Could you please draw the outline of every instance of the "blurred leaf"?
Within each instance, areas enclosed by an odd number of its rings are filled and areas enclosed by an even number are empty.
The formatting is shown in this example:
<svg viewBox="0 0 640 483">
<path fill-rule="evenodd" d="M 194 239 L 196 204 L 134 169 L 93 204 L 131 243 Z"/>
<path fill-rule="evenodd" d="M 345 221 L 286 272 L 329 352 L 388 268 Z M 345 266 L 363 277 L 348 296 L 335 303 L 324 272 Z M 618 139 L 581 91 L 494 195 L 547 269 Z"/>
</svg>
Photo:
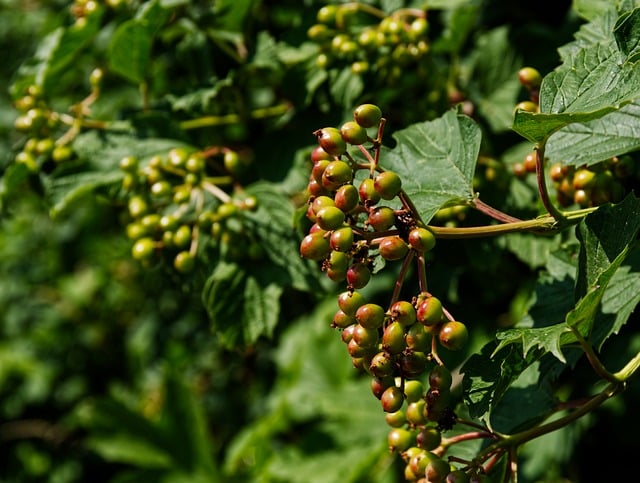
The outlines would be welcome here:
<svg viewBox="0 0 640 483">
<path fill-rule="evenodd" d="M 338 105 L 347 106 L 355 106 L 357 100 L 364 90 L 364 83 L 362 77 L 358 75 L 354 75 L 349 65 L 340 70 L 332 69 L 329 72 L 329 88 L 333 99 Z"/>
<path fill-rule="evenodd" d="M 609 0 L 574 0 L 572 8 L 583 18 L 589 21 L 593 20 L 597 17 L 616 9 L 614 3 Z"/>
<path fill-rule="evenodd" d="M 478 6 L 475 1 L 463 0 L 458 1 L 430 2 L 428 4 L 429 8 L 444 8 L 445 29 L 436 39 L 433 43 L 432 48 L 434 52 L 459 53 L 473 30 L 478 18 Z"/>
<path fill-rule="evenodd" d="M 382 152 L 381 165 L 398 173 L 403 181 L 403 190 L 411 199 L 426 224 L 440 208 L 450 202 L 467 202 L 473 199 L 473 177 L 480 145 L 481 132 L 476 123 L 466 116 L 450 110 L 437 120 L 412 125 L 393 134 L 398 144 L 391 152 Z"/>
</svg>

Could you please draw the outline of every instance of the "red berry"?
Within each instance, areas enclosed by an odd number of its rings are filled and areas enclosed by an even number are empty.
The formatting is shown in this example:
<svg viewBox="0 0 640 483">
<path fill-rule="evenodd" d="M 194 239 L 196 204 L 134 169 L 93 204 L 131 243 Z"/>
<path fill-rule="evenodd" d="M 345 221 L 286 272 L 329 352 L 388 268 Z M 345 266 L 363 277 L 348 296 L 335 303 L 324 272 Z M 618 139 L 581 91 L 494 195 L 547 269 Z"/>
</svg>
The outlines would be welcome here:
<svg viewBox="0 0 640 483">
<path fill-rule="evenodd" d="M 318 142 L 324 151 L 333 156 L 339 156 L 345 153 L 347 146 L 339 130 L 332 127 L 328 127 L 316 131 Z"/>
<path fill-rule="evenodd" d="M 392 261 L 404 258 L 408 252 L 409 248 L 405 241 L 398 236 L 389 236 L 382 239 L 378 247 L 380 256 L 386 260 Z"/>
<path fill-rule="evenodd" d="M 435 237 L 431 231 L 422 227 L 418 227 L 413 229 L 409 232 L 408 239 L 409 243 L 413 249 L 418 251 L 423 252 L 429 251 L 433 249 L 436 243 Z"/>
<path fill-rule="evenodd" d="M 404 402 L 404 395 L 401 389 L 394 385 L 387 388 L 383 393 L 381 397 L 382 407 L 384 412 L 391 413 L 399 410 L 402 406 Z"/>
<path fill-rule="evenodd" d="M 374 189 L 378 192 L 382 199 L 390 200 L 397 196 L 401 189 L 402 185 L 401 178 L 394 172 L 388 170 L 377 175 L 374 180 Z"/>
<path fill-rule="evenodd" d="M 325 259 L 329 255 L 330 249 L 329 243 L 328 241 L 321 232 L 315 232 L 304 237 L 300 245 L 300 253 L 303 257 L 311 260 L 318 261 Z"/>
<path fill-rule="evenodd" d="M 372 329 L 376 329 L 382 326 L 385 318 L 385 311 L 381 306 L 373 303 L 367 303 L 358 308 L 355 314 L 355 318 L 359 324 Z"/>
<path fill-rule="evenodd" d="M 448 349 L 453 350 L 459 350 L 463 348 L 467 341 L 468 337 L 468 331 L 466 327 L 463 323 L 456 321 L 451 321 L 444 324 L 441 328 L 438 334 L 438 337 L 441 344 Z"/>
</svg>

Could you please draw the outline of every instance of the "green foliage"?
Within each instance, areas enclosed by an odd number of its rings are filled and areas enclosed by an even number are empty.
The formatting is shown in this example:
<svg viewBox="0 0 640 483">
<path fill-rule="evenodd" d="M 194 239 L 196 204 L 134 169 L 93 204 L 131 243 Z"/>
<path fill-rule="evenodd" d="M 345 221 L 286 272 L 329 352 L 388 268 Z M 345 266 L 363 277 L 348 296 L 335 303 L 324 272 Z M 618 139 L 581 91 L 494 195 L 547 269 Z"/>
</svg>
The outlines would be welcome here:
<svg viewBox="0 0 640 483">
<path fill-rule="evenodd" d="M 317 1 L 65 0 L 25 2 L 0 2 L 0 44 L 6 54 L 0 96 L 0 475 L 2 481 L 326 482 L 333 481 L 392 483 L 422 478 L 414 453 L 430 459 L 414 438 L 405 452 L 392 452 L 379 395 L 389 386 L 417 380 L 427 412 L 387 418 L 413 438 L 423 430 L 442 434 L 438 455 L 470 473 L 486 472 L 491 480 L 550 481 L 614 480 L 627 472 L 638 424 L 631 416 L 638 403 L 640 258 L 637 241 L 640 228 L 640 70 L 640 7 L 636 0 L 585 0 L 529 5 L 498 0 L 322 2 Z M 318 262 L 300 256 L 300 241 L 317 227 L 309 198 L 336 195 L 316 162 L 317 131 L 331 127 L 335 138 L 347 185 L 390 170 L 391 187 L 378 186 L 349 213 L 334 212 L 354 241 Z M 386 315 L 362 336 L 363 348 L 349 342 L 357 316 L 335 311 L 348 283 Z M 360 104 L 377 105 L 383 117 L 355 139 L 339 132 Z M 409 315 L 400 324 L 390 309 L 397 300 L 419 313 L 422 302 L 436 296 L 444 310 L 433 320 Z M 394 220 L 377 233 L 368 219 L 375 206 L 387 206 Z M 618 467 L 592 464 L 601 455 L 603 439 L 616 447 Z M 541 87 L 527 86 L 517 75 L 522 66 L 541 69 Z M 438 332 L 453 320 L 463 346 L 442 343 Z M 453 376 L 451 384 L 430 388 L 429 373 L 435 365 Z M 409 234 L 416 226 L 437 240 L 410 249 Z M 390 371 L 396 378 L 371 377 L 374 371 Z M 377 352 L 382 367 L 368 368 Z M 403 256 L 384 252 L 388 242 Z"/>
</svg>

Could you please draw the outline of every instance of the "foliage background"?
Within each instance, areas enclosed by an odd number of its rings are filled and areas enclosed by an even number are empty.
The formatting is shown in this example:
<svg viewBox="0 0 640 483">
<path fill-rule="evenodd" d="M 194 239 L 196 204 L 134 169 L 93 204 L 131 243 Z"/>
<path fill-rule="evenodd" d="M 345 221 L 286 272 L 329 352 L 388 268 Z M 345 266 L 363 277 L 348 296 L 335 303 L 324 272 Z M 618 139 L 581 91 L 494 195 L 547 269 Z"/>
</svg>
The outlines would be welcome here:
<svg viewBox="0 0 640 483">
<path fill-rule="evenodd" d="M 90 193 L 52 221 L 49 199 L 43 199 L 37 185 L 24 185 L 3 193 L 0 248 L 0 482 L 141 481 L 400 481 L 401 467 L 386 450 L 386 429 L 377 401 L 370 394 L 367 378 L 356 374 L 336 333 L 329 329 L 337 288 L 326 283 L 320 273 L 304 272 L 304 284 L 278 271 L 283 303 L 265 309 L 275 318 L 254 322 L 268 327 L 243 342 L 211 321 L 211 307 L 200 296 L 206 273 L 186 279 L 161 266 L 143 267 L 130 258 L 131 243 L 123 228 L 122 202 Z M 552 71 L 560 61 L 557 49 L 568 42 L 584 20 L 575 13 L 599 2 L 455 1 L 433 15 L 433 49 L 439 49 L 427 87 L 409 74 L 393 85 L 365 82 L 353 76 L 324 77 L 311 67 L 316 54 L 305 35 L 322 3 L 311 1 L 247 1 L 223 2 L 171 1 L 187 20 L 173 29 L 163 29 L 152 52 L 150 93 L 160 103 L 150 116 L 140 115 L 141 97 L 136 87 L 137 68 L 112 58 L 104 95 L 94 109 L 97 118 L 132 119 L 139 132 L 203 146 L 228 143 L 251 147 L 256 157 L 243 184 L 270 182 L 295 202 L 306 182 L 307 156 L 313 144 L 312 131 L 325 125 L 338 125 L 359 102 L 376 102 L 389 119 L 386 136 L 415 122 L 438 118 L 449 106 L 445 83 L 451 65 L 457 65 L 458 86 L 474 104 L 476 117 L 485 132 L 485 150 L 508 167 L 530 148 L 508 127 L 514 103 L 523 96 L 514 74 L 521 65 L 533 65 L 542 72 Z M 516 237 L 440 243 L 430 266 L 430 281 L 461 320 L 468 320 L 473 340 L 467 353 L 446 355 L 453 366 L 480 347 L 496 329 L 510 324 L 523 313 L 543 263 L 517 255 L 523 241 Z M 523 447 L 522 481 L 610 481 L 635 455 L 639 391 L 635 384 L 628 391 L 575 425 Z M 1 0 L 0 7 L 0 44 L 3 54 L 0 97 L 0 167 L 5 174 L 23 138 L 12 129 L 16 115 L 9 86 L 21 82 L 44 37 L 69 21 L 69 2 Z M 61 110 L 78 101 L 74 92 L 86 89 L 86 76 L 97 65 L 107 67 L 113 29 L 127 20 L 116 16 L 67 71 L 53 72 L 53 98 Z M 615 367 L 640 347 L 636 315 L 608 345 L 605 362 Z M 524 186 L 484 184 L 489 200 L 525 213 L 534 213 Z M 174 124 L 205 113 L 223 114 L 242 111 L 241 122 L 179 134 Z M 561 385 L 568 395 L 588 387 L 590 369 L 582 360 Z M 291 107 L 283 116 L 253 120 L 246 113 L 285 102 Z M 380 273 L 367 292 L 382 300 L 394 277 Z M 236 307 L 243 295 L 230 292 L 216 303 Z M 386 11 L 416 2 L 380 1 Z M 104 155 L 85 138 L 88 156 Z"/>
</svg>

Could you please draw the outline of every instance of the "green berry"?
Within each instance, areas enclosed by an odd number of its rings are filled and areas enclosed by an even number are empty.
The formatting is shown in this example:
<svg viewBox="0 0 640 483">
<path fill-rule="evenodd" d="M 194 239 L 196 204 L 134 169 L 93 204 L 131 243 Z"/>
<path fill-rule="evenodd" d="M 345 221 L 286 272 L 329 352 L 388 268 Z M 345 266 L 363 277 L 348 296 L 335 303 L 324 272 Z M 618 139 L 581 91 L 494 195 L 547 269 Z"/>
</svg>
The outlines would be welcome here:
<svg viewBox="0 0 640 483">
<path fill-rule="evenodd" d="M 180 248 L 188 246 L 191 242 L 192 238 L 192 233 L 190 225 L 180 225 L 175 232 L 173 238 L 173 242 L 176 247 Z"/>
<path fill-rule="evenodd" d="M 380 122 L 382 117 L 382 113 L 379 107 L 375 105 L 371 104 L 364 104 L 357 107 L 354 111 L 354 119 L 361 127 L 367 128 L 377 126 Z"/>
<path fill-rule="evenodd" d="M 406 410 L 406 416 L 409 423 L 414 426 L 419 426 L 425 424 L 427 420 L 424 413 L 424 408 L 426 404 L 426 400 L 421 399 L 420 400 L 409 403 Z"/>
<path fill-rule="evenodd" d="M 394 172 L 388 170 L 377 175 L 374 180 L 374 187 L 382 199 L 390 200 L 397 196 L 401 189 L 402 185 L 401 178 Z"/>
<path fill-rule="evenodd" d="M 143 197 L 139 196 L 134 196 L 129 200 L 128 205 L 129 214 L 130 214 L 132 218 L 138 218 L 147 213 L 149 209 L 147 202 Z"/>
<path fill-rule="evenodd" d="M 340 131 L 342 137 L 345 142 L 349 144 L 356 145 L 361 145 L 367 142 L 368 138 L 366 129 L 354 121 L 348 121 L 341 126 Z"/>
<path fill-rule="evenodd" d="M 311 203 L 312 210 L 316 215 L 320 209 L 326 207 L 331 206 L 331 207 L 335 206 L 334 200 L 330 197 L 325 195 L 315 197 Z"/>
<path fill-rule="evenodd" d="M 181 273 L 188 273 L 194 270 L 195 264 L 195 257 L 190 252 L 186 251 L 180 251 L 174 259 L 174 266 L 177 271 Z"/>
<path fill-rule="evenodd" d="M 390 427 L 395 428 L 401 428 L 406 424 L 407 420 L 404 411 L 400 410 L 390 413 L 385 413 L 385 421 Z"/>
<path fill-rule="evenodd" d="M 132 255 L 134 259 L 141 260 L 145 260 L 150 258 L 153 254 L 155 250 L 155 243 L 153 239 L 149 238 L 141 238 L 135 242 L 132 248 Z"/>
<path fill-rule="evenodd" d="M 328 231 L 337 229 L 343 225 L 345 220 L 345 213 L 338 208 L 334 206 L 325 206 L 320 209 L 316 214 L 316 222 L 320 228 Z"/>
<path fill-rule="evenodd" d="M 423 386 L 422 382 L 416 379 L 412 379 L 410 380 L 406 380 L 404 386 L 404 391 L 407 402 L 410 403 L 423 399 L 425 391 L 424 384 Z"/>
<path fill-rule="evenodd" d="M 537 89 L 541 86 L 542 77 L 538 70 L 532 67 L 524 67 L 518 71 L 518 79 L 521 84 L 529 89 Z"/>
<path fill-rule="evenodd" d="M 413 443 L 414 438 L 412 432 L 406 429 L 402 428 L 394 428 L 388 433 L 388 437 L 387 439 L 390 450 L 396 452 L 401 452 L 407 450 Z"/>
<path fill-rule="evenodd" d="M 468 331 L 466 326 L 462 323 L 458 321 L 451 321 L 444 324 L 439 330 L 438 337 L 441 344 L 448 349 L 456 351 L 462 349 L 466 343 L 468 338 Z"/>
<path fill-rule="evenodd" d="M 351 315 L 347 315 L 343 310 L 338 310 L 334 315 L 332 322 L 332 327 L 345 329 L 345 328 L 355 324 L 355 318 Z"/>
</svg>

